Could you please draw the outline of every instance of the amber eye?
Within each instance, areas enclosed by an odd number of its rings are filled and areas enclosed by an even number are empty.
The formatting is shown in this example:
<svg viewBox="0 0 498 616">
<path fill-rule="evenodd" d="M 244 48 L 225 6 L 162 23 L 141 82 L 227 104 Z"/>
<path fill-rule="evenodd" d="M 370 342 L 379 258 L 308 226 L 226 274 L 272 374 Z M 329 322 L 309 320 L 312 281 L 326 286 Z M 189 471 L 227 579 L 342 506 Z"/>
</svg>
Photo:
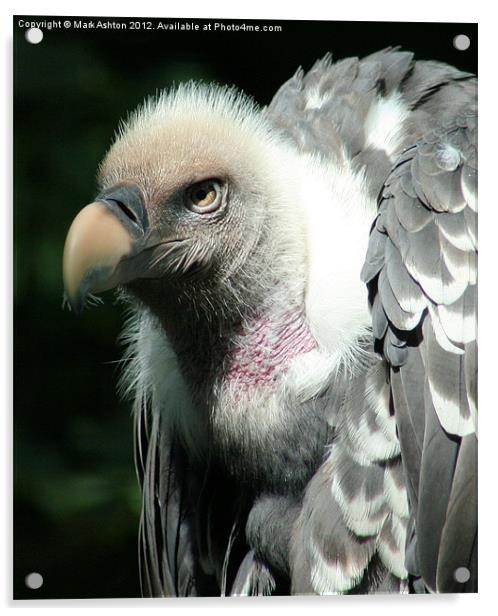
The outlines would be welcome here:
<svg viewBox="0 0 498 616">
<path fill-rule="evenodd" d="M 205 180 L 189 187 L 186 192 L 186 204 L 188 208 L 197 213 L 206 213 L 214 211 L 220 206 L 221 202 L 222 192 L 220 184 L 217 180 Z"/>
</svg>

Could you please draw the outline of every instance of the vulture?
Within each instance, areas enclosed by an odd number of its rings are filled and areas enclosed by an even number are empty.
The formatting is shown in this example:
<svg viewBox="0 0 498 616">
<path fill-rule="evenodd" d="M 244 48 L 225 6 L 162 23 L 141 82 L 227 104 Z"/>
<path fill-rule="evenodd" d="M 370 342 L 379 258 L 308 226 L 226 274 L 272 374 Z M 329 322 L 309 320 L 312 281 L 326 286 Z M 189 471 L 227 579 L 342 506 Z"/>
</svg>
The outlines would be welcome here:
<svg viewBox="0 0 498 616">
<path fill-rule="evenodd" d="M 353 57 L 334 62 L 328 54 L 305 73 L 300 67 L 264 108 L 236 88 L 190 81 L 158 93 L 124 120 L 99 169 L 97 197 L 76 216 L 67 234 L 63 259 L 65 297 L 77 313 L 99 293 L 116 287 L 130 312 L 123 335 L 127 348 L 121 388 L 133 400 L 136 466 L 143 500 L 139 531 L 141 586 L 145 596 L 477 592 L 476 276 L 476 77 L 446 64 L 414 59 L 414 53 L 389 47 L 361 59 Z"/>
</svg>

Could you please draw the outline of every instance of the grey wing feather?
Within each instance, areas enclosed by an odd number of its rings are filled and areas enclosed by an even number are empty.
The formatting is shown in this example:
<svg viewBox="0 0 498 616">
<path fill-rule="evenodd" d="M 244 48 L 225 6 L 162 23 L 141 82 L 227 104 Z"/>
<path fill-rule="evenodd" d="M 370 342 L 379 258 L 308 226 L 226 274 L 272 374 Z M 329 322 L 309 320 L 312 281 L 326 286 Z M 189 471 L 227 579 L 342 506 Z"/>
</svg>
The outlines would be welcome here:
<svg viewBox="0 0 498 616">
<path fill-rule="evenodd" d="M 477 472 L 477 441 L 471 434 L 462 439 L 456 463 L 454 476 L 444 525 L 441 535 L 440 551 L 441 555 L 438 561 L 437 576 L 438 584 L 448 592 L 459 592 L 476 589 L 475 585 L 477 566 L 477 538 L 476 534 L 477 520 L 477 493 L 475 483 L 475 479 Z M 475 574 L 464 586 L 455 579 L 454 572 L 466 561 L 470 562 L 470 570 Z M 467 516 L 462 517 L 461 513 L 464 508 L 467 512 Z M 457 536 L 459 541 L 454 542 Z"/>
<path fill-rule="evenodd" d="M 239 568 L 230 592 L 231 596 L 261 596 L 270 595 L 275 587 L 274 579 L 267 565 L 256 557 L 254 551 L 250 550 L 244 558 Z"/>
<path fill-rule="evenodd" d="M 140 547 L 139 557 L 142 591 L 143 596 L 161 597 L 168 596 L 196 596 L 193 547 L 191 540 L 191 533 L 185 518 L 185 510 L 182 494 L 184 489 L 175 474 L 175 448 L 173 443 L 168 441 L 165 430 L 161 428 L 159 414 L 152 413 L 149 404 L 146 400 L 141 400 L 139 409 L 136 415 L 135 438 L 136 443 L 135 456 L 139 479 L 142 487 L 143 503 L 139 537 Z"/>
<path fill-rule="evenodd" d="M 142 508 L 139 537 L 139 560 L 142 592 L 144 596 L 161 597 L 217 596 L 226 585 L 227 572 L 224 563 L 230 558 L 232 546 L 230 529 L 236 525 L 236 509 L 238 503 L 230 491 L 226 490 L 226 504 L 213 481 L 209 468 L 204 468 L 202 474 L 198 475 L 187 458 L 181 444 L 172 432 L 169 425 L 162 420 L 161 413 L 155 412 L 145 394 L 140 394 L 136 401 L 135 456 L 139 480 L 142 490 Z M 222 520 L 213 511 L 213 503 L 216 499 L 222 506 Z"/>
<path fill-rule="evenodd" d="M 368 284 L 376 349 L 388 360 L 391 368 L 391 392 L 407 485 L 410 514 L 407 537 L 406 566 L 414 579 L 414 588 L 444 592 L 471 591 L 476 589 L 476 363 L 476 129 L 474 107 L 470 98 L 469 110 L 436 129 L 404 152 L 385 184 L 379 200 L 378 218 L 372 228 L 369 248 L 361 278 Z M 465 585 L 455 580 L 454 571 L 463 566 L 470 570 L 471 578 Z M 424 83 L 424 76 L 415 69 L 410 78 Z"/>
<path fill-rule="evenodd" d="M 199 476 L 186 457 L 181 445 L 161 419 L 161 414 L 154 411 L 144 395 L 136 400 L 135 447 L 136 466 L 143 498 L 139 537 L 139 557 L 142 595 L 152 597 L 218 596 L 228 594 L 271 594 L 275 584 L 270 571 L 263 561 L 241 557 L 241 549 L 247 549 L 244 539 L 239 536 L 243 498 L 220 478 L 219 473 L 211 472 L 209 463 Z"/>
<path fill-rule="evenodd" d="M 366 344 L 366 368 L 353 376 L 339 375 L 331 385 L 330 390 L 343 394 L 336 398 L 338 406 L 333 419 L 336 432 L 326 459 L 308 485 L 301 510 L 294 526 L 290 544 L 291 589 L 293 593 L 364 593 L 381 592 L 387 588 L 399 591 L 407 574 L 403 564 L 404 546 L 408 510 L 406 500 L 405 482 L 402 474 L 399 444 L 395 431 L 394 421 L 389 410 L 389 388 L 386 381 L 386 366 L 376 359 Z"/>
</svg>

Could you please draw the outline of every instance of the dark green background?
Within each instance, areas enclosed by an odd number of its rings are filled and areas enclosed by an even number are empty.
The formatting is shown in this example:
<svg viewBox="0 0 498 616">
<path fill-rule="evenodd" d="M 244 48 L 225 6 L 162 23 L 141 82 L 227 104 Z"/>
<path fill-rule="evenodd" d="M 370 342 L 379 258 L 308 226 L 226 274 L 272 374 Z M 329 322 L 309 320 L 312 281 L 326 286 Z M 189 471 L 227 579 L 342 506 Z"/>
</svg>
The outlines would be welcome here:
<svg viewBox="0 0 498 616">
<path fill-rule="evenodd" d="M 15 252 L 14 359 L 15 399 L 14 410 L 14 593 L 17 598 L 138 597 L 137 534 L 140 500 L 133 467 L 131 409 L 115 394 L 121 350 L 116 342 L 122 323 L 122 307 L 116 305 L 112 293 L 104 294 L 105 304 L 78 317 L 62 309 L 61 258 L 66 230 L 77 211 L 94 197 L 94 181 L 97 165 L 109 145 L 118 120 L 150 94 L 174 82 L 192 78 L 238 85 L 263 105 L 300 64 L 308 69 L 314 60 L 331 50 L 336 58 L 366 54 L 392 44 L 415 51 L 418 58 L 442 60 L 476 73 L 477 29 L 476 25 L 314 22 L 272 22 L 282 26 L 283 32 L 253 33 L 75 30 L 47 30 L 41 45 L 27 44 L 17 16 L 14 20 L 14 248 Z M 35 592 L 24 587 L 25 575 L 34 570 L 44 575 L 44 586 Z M 461 53 L 451 46 L 454 35 L 465 32 L 473 42 L 469 50 Z M 52 18 L 35 16 L 36 21 Z"/>
</svg>

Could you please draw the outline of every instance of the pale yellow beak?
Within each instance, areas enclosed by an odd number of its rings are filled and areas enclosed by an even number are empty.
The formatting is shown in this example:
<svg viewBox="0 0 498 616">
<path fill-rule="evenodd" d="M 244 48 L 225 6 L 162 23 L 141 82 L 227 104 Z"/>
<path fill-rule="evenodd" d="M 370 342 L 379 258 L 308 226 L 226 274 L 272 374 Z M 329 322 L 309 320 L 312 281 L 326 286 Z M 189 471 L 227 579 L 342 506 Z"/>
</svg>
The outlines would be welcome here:
<svg viewBox="0 0 498 616">
<path fill-rule="evenodd" d="M 63 261 L 63 276 L 66 295 L 72 307 L 77 311 L 81 310 L 85 297 L 92 292 L 100 292 L 114 287 L 118 282 L 116 275 L 116 269 L 121 260 L 131 253 L 134 241 L 129 232 L 119 220 L 103 203 L 95 202 L 86 206 L 76 217 L 71 225 L 65 243 Z"/>
</svg>

